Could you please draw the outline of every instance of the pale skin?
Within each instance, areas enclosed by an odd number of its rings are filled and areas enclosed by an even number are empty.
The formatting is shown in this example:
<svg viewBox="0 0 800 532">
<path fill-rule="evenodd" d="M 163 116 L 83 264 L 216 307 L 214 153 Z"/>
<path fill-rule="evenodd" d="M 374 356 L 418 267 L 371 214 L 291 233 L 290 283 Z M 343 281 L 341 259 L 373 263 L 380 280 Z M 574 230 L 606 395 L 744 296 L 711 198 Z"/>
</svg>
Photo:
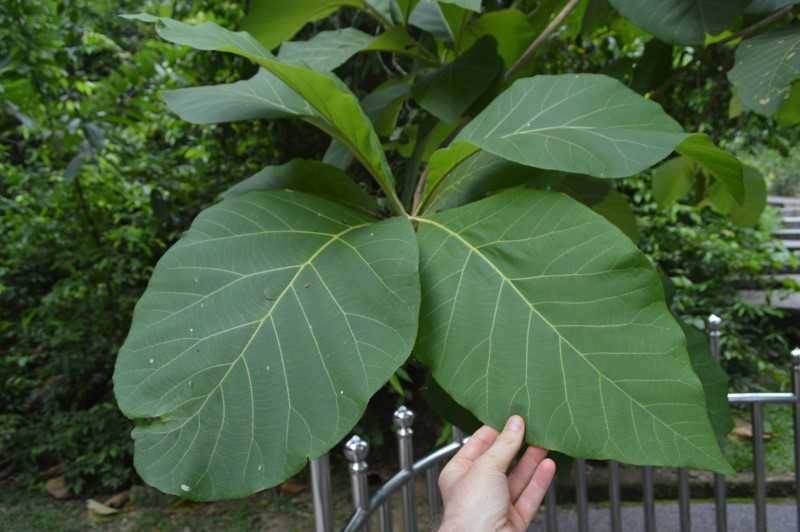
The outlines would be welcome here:
<svg viewBox="0 0 800 532">
<path fill-rule="evenodd" d="M 538 447 L 529 446 L 522 457 L 513 468 L 509 469 L 522 444 L 525 435 L 524 422 L 520 416 L 511 416 L 501 433 L 487 425 L 480 428 L 448 463 L 439 477 L 439 485 L 444 503 L 444 517 L 439 532 L 522 532 L 526 530 L 539 508 L 555 473 L 556 466 L 552 459 L 546 458 L 547 451 Z"/>
</svg>

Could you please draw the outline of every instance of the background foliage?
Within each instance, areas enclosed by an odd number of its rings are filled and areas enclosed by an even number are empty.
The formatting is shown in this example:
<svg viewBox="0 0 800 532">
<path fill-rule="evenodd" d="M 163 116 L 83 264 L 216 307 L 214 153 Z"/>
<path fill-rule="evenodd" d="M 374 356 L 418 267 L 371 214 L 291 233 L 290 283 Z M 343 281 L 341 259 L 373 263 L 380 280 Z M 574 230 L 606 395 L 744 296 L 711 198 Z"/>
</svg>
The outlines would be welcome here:
<svg viewBox="0 0 800 532">
<path fill-rule="evenodd" d="M 281 163 L 297 156 L 317 158 L 328 142 L 310 127 L 292 123 L 245 122 L 207 127 L 192 126 L 167 112 L 158 94 L 162 89 L 239 80 L 255 73 L 251 64 L 226 54 L 201 54 L 161 42 L 148 29 L 113 16 L 119 13 L 144 11 L 182 19 L 209 20 L 235 28 L 243 15 L 243 2 L 217 0 L 203 3 L 120 0 L 40 1 L 9 0 L 0 5 L 0 108 L 0 203 L 0 349 L 4 355 L 0 361 L 0 470 L 32 485 L 54 475 L 64 474 L 73 492 L 121 486 L 134 480 L 128 423 L 113 404 L 110 379 L 116 352 L 127 332 L 131 311 L 160 255 L 219 192 L 269 163 Z M 773 386 L 784 382 L 787 347 L 800 339 L 788 336 L 787 317 L 771 309 L 731 303 L 739 287 L 763 284 L 763 274 L 793 265 L 768 235 L 776 221 L 767 215 L 755 229 L 741 229 L 713 212 L 679 204 L 659 211 L 652 197 L 649 175 L 624 180 L 619 189 L 633 198 L 642 231 L 640 244 L 676 284 L 675 311 L 698 324 L 712 310 L 726 318 L 725 342 L 727 365 L 736 386 Z M 582 19 L 573 17 L 537 59 L 536 69 L 545 72 L 611 72 L 634 88 L 658 86 L 654 97 L 688 129 L 704 131 L 768 175 L 775 193 L 795 194 L 798 156 L 793 130 L 777 130 L 765 119 L 749 113 L 729 116 L 730 86 L 724 78 L 733 56 L 722 48 L 689 65 L 674 82 L 636 66 L 643 54 L 660 55 L 672 65 L 690 61 L 641 42 L 625 23 L 588 36 L 592 18 Z M 388 65 L 377 53 L 348 62 L 339 74 L 363 96 L 379 84 Z M 352 24 L 370 32 L 371 22 L 346 9 L 304 32 Z M 407 388 L 378 395 L 375 404 L 417 399 L 417 392 Z M 391 138 L 398 152 L 408 151 L 407 138 Z M 400 123 L 412 119 L 413 109 L 401 108 Z M 374 425 L 368 414 L 363 426 Z"/>
</svg>

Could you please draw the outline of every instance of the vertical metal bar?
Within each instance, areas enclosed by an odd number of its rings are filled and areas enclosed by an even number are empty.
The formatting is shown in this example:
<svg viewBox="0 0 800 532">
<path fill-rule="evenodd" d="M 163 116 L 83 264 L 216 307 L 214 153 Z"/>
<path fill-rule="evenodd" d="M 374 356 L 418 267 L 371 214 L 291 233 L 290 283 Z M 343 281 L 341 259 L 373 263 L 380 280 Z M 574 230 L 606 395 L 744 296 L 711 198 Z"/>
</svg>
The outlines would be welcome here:
<svg viewBox="0 0 800 532">
<path fill-rule="evenodd" d="M 312 493 L 315 523 L 315 532 L 333 532 L 333 517 L 331 501 L 330 465 L 329 456 L 327 453 L 317 458 L 310 461 Z"/>
<path fill-rule="evenodd" d="M 440 493 L 438 487 L 438 478 L 440 469 L 438 464 L 433 464 L 426 472 L 426 482 L 429 516 L 429 520 L 431 527 L 435 527 L 439 520 L 442 509 L 442 502 Z"/>
<path fill-rule="evenodd" d="M 589 532 L 588 515 L 588 494 L 585 459 L 575 459 L 576 489 L 576 499 L 578 515 L 578 532 Z"/>
<path fill-rule="evenodd" d="M 652 466 L 644 466 L 642 470 L 643 476 L 643 498 L 644 520 L 644 527 L 645 532 L 656 532 L 655 506 L 654 495 L 654 474 Z"/>
<path fill-rule="evenodd" d="M 797 514 L 797 526 L 800 531 L 800 348 L 796 348 L 791 352 L 792 364 L 792 380 L 793 392 L 795 399 L 795 404 L 793 405 L 794 415 L 794 430 L 795 486 Z"/>
<path fill-rule="evenodd" d="M 354 435 L 345 444 L 344 454 L 349 463 L 351 482 L 352 497 L 354 510 L 368 511 L 369 505 L 369 490 L 367 480 L 368 465 L 366 461 L 369 451 L 368 443 L 362 439 L 358 435 Z M 369 521 L 365 520 L 361 530 L 369 532 Z"/>
<path fill-rule="evenodd" d="M 766 532 L 767 528 L 766 503 L 766 474 L 764 450 L 764 433 L 763 404 L 759 403 L 753 403 L 751 413 L 751 418 L 753 442 L 754 477 L 755 489 L 755 530 L 758 532 Z"/>
<path fill-rule="evenodd" d="M 461 443 L 465 439 L 465 435 L 462 429 L 454 425 L 453 424 L 451 428 L 452 432 L 452 441 Z"/>
<path fill-rule="evenodd" d="M 401 469 L 411 471 L 413 466 L 413 431 L 412 426 L 414 421 L 415 415 L 412 411 L 404 406 L 400 406 L 394 413 L 394 423 L 398 440 L 399 460 Z M 406 532 L 416 532 L 417 530 L 415 507 L 415 485 L 413 476 L 402 488 L 403 516 L 404 527 Z"/>
<path fill-rule="evenodd" d="M 392 520 L 391 499 L 387 498 L 385 502 L 379 507 L 379 524 L 381 532 L 392 532 Z"/>
<path fill-rule="evenodd" d="M 680 532 L 691 532 L 690 498 L 690 492 L 689 485 L 688 470 L 684 468 L 680 468 L 678 471 L 679 508 Z"/>
<path fill-rule="evenodd" d="M 609 463 L 609 492 L 610 510 L 611 532 L 621 532 L 621 507 L 620 484 L 620 473 L 619 462 L 610 459 Z"/>
<path fill-rule="evenodd" d="M 558 525 L 557 492 L 556 479 L 554 478 L 546 494 L 546 512 L 545 516 L 546 520 L 546 532 L 558 532 Z"/>
<path fill-rule="evenodd" d="M 728 528 L 727 523 L 727 493 L 725 477 L 718 473 L 714 473 L 714 491 L 716 532 L 727 532 Z M 717 361 L 721 361 L 721 349 L 720 345 L 721 327 L 721 318 L 712 313 L 708 319 L 709 347 L 712 355 Z"/>
</svg>

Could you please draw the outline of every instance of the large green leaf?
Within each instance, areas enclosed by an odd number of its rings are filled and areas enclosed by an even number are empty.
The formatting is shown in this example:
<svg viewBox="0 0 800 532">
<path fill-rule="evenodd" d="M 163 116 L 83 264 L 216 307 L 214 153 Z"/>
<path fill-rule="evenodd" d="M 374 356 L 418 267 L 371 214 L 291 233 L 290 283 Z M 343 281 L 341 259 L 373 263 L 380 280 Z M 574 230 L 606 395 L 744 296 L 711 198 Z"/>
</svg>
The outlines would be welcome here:
<svg viewBox="0 0 800 532">
<path fill-rule="evenodd" d="M 610 2 L 619 12 L 639 26 L 664 41 L 682 44 L 704 44 L 706 34 L 715 35 L 720 33 L 733 23 L 738 16 L 742 14 L 751 0 L 610 0 Z"/>
<path fill-rule="evenodd" d="M 718 362 L 711 354 L 707 336 L 690 325 L 681 321 L 680 324 L 687 340 L 687 348 L 693 369 L 702 383 L 709 417 L 718 441 L 722 442 L 734 426 L 727 398 L 729 380 L 727 375 Z"/>
<path fill-rule="evenodd" d="M 306 24 L 325 17 L 342 7 L 349 6 L 364 8 L 365 4 L 360 0 L 250 0 L 248 12 L 242 21 L 242 28 L 256 37 L 267 49 L 272 49 L 293 36 Z"/>
<path fill-rule="evenodd" d="M 454 61 L 443 66 L 429 74 L 420 76 L 414 89 L 414 96 L 421 107 L 445 122 L 452 123 L 459 119 L 476 100 L 489 88 L 502 72 L 504 63 L 497 53 L 495 40 L 490 37 L 484 37 L 476 42 L 470 49 Z"/>
<path fill-rule="evenodd" d="M 707 415 L 702 385 L 691 368 L 684 335 L 666 307 L 659 277 L 647 258 L 616 227 L 571 198 L 554 192 L 514 189 L 472 204 L 426 218 L 418 218 L 423 300 L 416 356 L 431 367 L 434 377 L 450 395 L 484 422 L 499 428 L 512 413 L 526 417 L 527 442 L 578 456 L 617 459 L 628 463 L 696 467 L 728 473 L 732 471 L 721 454 Z"/>
<path fill-rule="evenodd" d="M 458 135 L 457 140 L 469 142 L 499 156 L 525 165 L 602 177 L 621 177 L 633 175 L 663 159 L 687 136 L 678 124 L 664 112 L 658 104 L 643 98 L 616 80 L 602 75 L 584 74 L 540 76 L 518 80 L 487 107 Z"/>
<path fill-rule="evenodd" d="M 206 124 L 255 119 L 273 119 L 291 117 L 296 117 L 317 120 L 324 120 L 306 101 L 284 83 L 266 70 L 260 69 L 258 73 L 250 79 L 228 84 L 194 87 L 168 91 L 164 91 L 163 95 L 168 107 L 184 120 L 198 124 Z"/>
<path fill-rule="evenodd" d="M 758 35 L 744 41 L 737 47 L 735 67 L 728 72 L 728 78 L 734 85 L 745 108 L 769 116 L 773 115 L 789 95 L 790 88 L 793 81 L 800 78 L 800 25 L 794 24 L 785 28 Z"/>
<path fill-rule="evenodd" d="M 327 198 L 352 208 L 362 210 L 375 215 L 379 210 L 376 200 L 371 196 L 340 169 L 325 163 L 313 160 L 295 159 L 285 164 L 276 166 L 268 166 L 224 192 L 221 196 L 225 198 L 229 198 L 257 190 L 268 190 L 289 189 L 308 193 Z"/>
<path fill-rule="evenodd" d="M 232 32 L 212 23 L 205 23 L 194 26 L 169 19 L 145 15 L 127 15 L 128 18 L 155 23 L 158 34 L 164 39 L 174 43 L 193 47 L 197 49 L 223 51 L 243 56 L 258 64 L 278 78 L 309 103 L 323 119 L 314 123 L 345 144 L 373 176 L 381 187 L 396 211 L 402 212 L 402 207 L 394 189 L 394 178 L 385 156 L 381 142 L 354 94 L 337 78 L 331 74 L 314 71 L 305 67 L 281 63 L 247 32 Z"/>
<path fill-rule="evenodd" d="M 119 354 L 114 379 L 118 404 L 127 417 L 142 421 L 134 431 L 136 469 L 145 481 L 164 491 L 200 500 L 241 497 L 277 484 L 302 468 L 307 458 L 321 455 L 339 442 L 359 419 L 371 395 L 378 390 L 407 358 L 416 337 L 419 302 L 418 254 L 411 223 L 402 217 L 380 221 L 315 196 L 289 190 L 244 193 L 202 211 L 189 230 L 159 261 L 146 291 L 136 307 L 131 330 Z"/>
<path fill-rule="evenodd" d="M 737 202 L 743 202 L 745 193 L 743 178 L 743 168 L 741 162 L 734 156 L 716 146 L 707 135 L 695 134 L 688 137 L 676 148 L 677 152 L 695 161 L 726 188 Z"/>
<path fill-rule="evenodd" d="M 326 72 L 333 70 L 345 62 L 358 52 L 368 47 L 375 37 L 353 28 L 346 28 L 339 30 L 319 32 L 307 41 L 291 41 L 283 43 L 278 54 L 278 59 L 287 63 L 303 65 L 315 70 Z"/>
</svg>

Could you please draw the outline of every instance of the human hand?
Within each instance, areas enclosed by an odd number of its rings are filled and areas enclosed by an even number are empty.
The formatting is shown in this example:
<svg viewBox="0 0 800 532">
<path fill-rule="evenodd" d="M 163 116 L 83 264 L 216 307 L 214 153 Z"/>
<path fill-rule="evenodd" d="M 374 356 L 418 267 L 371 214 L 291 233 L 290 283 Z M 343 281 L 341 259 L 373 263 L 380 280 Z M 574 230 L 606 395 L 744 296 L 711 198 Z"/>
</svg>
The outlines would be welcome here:
<svg viewBox="0 0 800 532">
<path fill-rule="evenodd" d="M 521 532 L 526 530 L 537 511 L 555 474 L 555 462 L 545 458 L 547 451 L 538 447 L 529 447 L 514 468 L 507 474 L 511 462 L 521 446 L 524 436 L 524 422 L 520 416 L 511 416 L 501 434 L 487 425 L 477 430 L 445 467 L 439 477 L 439 485 L 444 503 L 444 516 L 439 532 Z"/>
</svg>

